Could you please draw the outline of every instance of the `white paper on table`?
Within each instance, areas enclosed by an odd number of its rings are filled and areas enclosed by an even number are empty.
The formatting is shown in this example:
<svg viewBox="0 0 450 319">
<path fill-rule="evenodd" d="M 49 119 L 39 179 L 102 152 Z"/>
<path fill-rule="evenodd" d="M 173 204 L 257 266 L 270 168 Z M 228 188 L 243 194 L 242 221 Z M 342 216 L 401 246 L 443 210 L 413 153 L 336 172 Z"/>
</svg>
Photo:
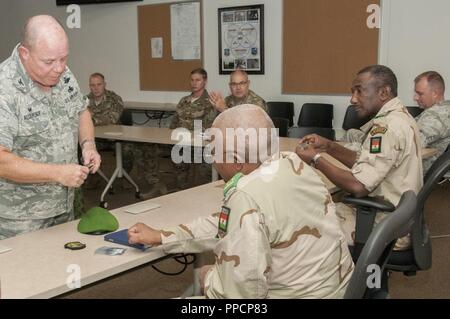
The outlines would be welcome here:
<svg viewBox="0 0 450 319">
<path fill-rule="evenodd" d="M 159 208 L 162 205 L 155 203 L 148 202 L 144 202 L 142 203 L 136 204 L 129 207 L 125 209 L 125 212 L 133 214 L 138 214 L 152 210 Z"/>
</svg>

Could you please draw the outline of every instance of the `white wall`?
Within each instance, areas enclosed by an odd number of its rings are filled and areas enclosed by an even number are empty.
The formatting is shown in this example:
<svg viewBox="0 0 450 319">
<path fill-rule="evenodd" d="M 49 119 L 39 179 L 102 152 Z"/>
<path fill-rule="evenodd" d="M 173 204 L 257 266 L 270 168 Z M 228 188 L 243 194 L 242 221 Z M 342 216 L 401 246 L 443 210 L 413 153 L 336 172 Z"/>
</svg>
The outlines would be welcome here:
<svg viewBox="0 0 450 319">
<path fill-rule="evenodd" d="M 450 92 L 450 1 L 446 0 L 384 0 L 384 14 L 388 21 L 382 31 L 382 40 L 381 44 L 382 56 L 381 62 L 391 67 L 398 77 L 399 83 L 399 96 L 406 105 L 415 105 L 413 98 L 413 80 L 419 74 L 428 70 L 436 70 L 443 76 L 447 84 L 448 90 Z M 450 93 L 446 97 L 450 99 Z"/>
<path fill-rule="evenodd" d="M 188 92 L 153 92 L 139 90 L 139 80 L 137 26 L 137 5 L 171 2 L 177 2 L 172 0 L 146 0 L 142 2 L 82 6 L 82 22 L 81 29 L 69 30 L 71 53 L 69 65 L 76 75 L 83 90 L 87 92 L 87 80 L 90 73 L 98 71 L 106 75 L 109 88 L 121 94 L 125 100 L 162 102 L 176 102 Z M 412 104 L 412 81 L 417 74 L 425 70 L 437 69 L 450 84 L 450 69 L 447 62 L 450 57 L 450 0 L 384 0 L 383 9 L 383 26 L 381 30 L 380 61 L 392 67 L 399 79 L 399 94 L 406 104 Z M 340 128 L 350 95 L 338 96 L 281 95 L 282 71 L 282 0 L 203 0 L 204 29 L 204 65 L 209 74 L 209 88 L 227 93 L 228 76 L 218 75 L 218 39 L 217 8 L 221 7 L 263 3 L 265 7 L 265 75 L 251 75 L 251 88 L 267 100 L 288 100 L 296 103 L 296 118 L 302 104 L 306 102 L 332 102 L 335 106 L 335 126 Z M 9 27 L 0 29 L 0 60 L 6 58 L 19 38 L 21 27 L 27 17 L 39 13 L 48 13 L 58 17 L 64 22 L 67 16 L 64 7 L 56 7 L 55 0 L 2 0 L 0 6 L 0 22 L 8 21 Z"/>
<path fill-rule="evenodd" d="M 12 1 L 0 1 L 0 61 L 3 61 L 4 57 L 8 57 L 10 53 L 14 44 L 10 41 L 12 40 L 10 36 L 8 36 L 8 32 L 7 30 L 11 27 L 12 23 L 12 15 L 7 13 L 12 11 Z"/>
</svg>

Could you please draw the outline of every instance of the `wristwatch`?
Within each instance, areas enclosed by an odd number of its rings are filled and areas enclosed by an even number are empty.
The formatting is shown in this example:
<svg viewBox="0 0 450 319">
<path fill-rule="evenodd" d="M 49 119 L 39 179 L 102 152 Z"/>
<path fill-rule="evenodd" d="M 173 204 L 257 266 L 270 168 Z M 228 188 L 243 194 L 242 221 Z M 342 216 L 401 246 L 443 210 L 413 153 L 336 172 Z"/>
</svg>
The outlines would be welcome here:
<svg viewBox="0 0 450 319">
<path fill-rule="evenodd" d="M 322 155 L 319 153 L 317 153 L 312 159 L 310 165 L 315 168 L 316 168 L 317 165 L 320 158 L 322 158 Z"/>
</svg>

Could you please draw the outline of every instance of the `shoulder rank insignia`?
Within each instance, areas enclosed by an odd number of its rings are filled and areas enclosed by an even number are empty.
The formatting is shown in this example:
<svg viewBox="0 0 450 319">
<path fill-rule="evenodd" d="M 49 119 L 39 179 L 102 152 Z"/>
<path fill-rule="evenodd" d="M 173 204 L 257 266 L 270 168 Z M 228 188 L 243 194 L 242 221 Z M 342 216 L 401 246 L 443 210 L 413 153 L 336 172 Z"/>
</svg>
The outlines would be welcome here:
<svg viewBox="0 0 450 319">
<path fill-rule="evenodd" d="M 370 140 L 370 153 L 373 154 L 381 153 L 381 149 L 382 137 L 380 136 L 378 137 L 372 137 Z"/>
<path fill-rule="evenodd" d="M 231 211 L 231 209 L 223 205 L 219 216 L 218 230 L 218 234 L 220 238 L 224 237 L 226 234 L 229 220 L 229 216 Z"/>
<path fill-rule="evenodd" d="M 370 132 L 370 135 L 373 136 L 379 134 L 385 134 L 387 130 L 387 128 L 379 125 L 375 125 Z"/>
</svg>

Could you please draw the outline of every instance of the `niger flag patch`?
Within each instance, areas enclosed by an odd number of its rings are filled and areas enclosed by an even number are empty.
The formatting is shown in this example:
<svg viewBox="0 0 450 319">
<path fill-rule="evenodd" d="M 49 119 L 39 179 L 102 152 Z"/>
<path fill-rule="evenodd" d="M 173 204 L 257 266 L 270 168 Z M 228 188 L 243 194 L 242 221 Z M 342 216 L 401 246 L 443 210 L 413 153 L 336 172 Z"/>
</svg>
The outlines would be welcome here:
<svg viewBox="0 0 450 319">
<path fill-rule="evenodd" d="M 370 153 L 373 154 L 381 153 L 381 149 L 382 137 L 380 136 L 378 137 L 372 137 L 370 140 Z"/>
</svg>

